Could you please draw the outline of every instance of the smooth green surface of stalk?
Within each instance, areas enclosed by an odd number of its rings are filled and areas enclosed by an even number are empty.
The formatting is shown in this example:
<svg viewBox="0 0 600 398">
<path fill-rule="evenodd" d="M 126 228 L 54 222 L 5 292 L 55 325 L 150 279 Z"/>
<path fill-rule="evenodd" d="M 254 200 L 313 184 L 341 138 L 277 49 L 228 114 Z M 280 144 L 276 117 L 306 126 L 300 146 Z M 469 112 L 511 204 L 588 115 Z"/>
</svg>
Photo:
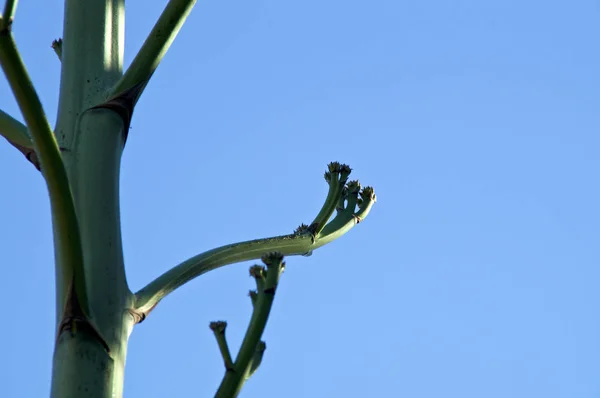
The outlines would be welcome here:
<svg viewBox="0 0 600 398">
<path fill-rule="evenodd" d="M 55 131 L 57 139 L 63 149 L 62 157 L 72 190 L 79 223 L 88 297 L 91 308 L 90 320 L 104 341 L 104 346 L 90 330 L 80 328 L 73 334 L 69 329 L 59 335 L 54 351 L 51 398 L 122 398 L 128 338 L 136 320 L 127 310 L 133 307 L 133 297 L 126 284 L 120 227 L 119 194 L 119 171 L 123 145 L 124 121 L 112 111 L 103 109 L 89 110 L 106 101 L 110 89 L 122 75 L 125 17 L 123 0 L 66 0 L 62 40 L 60 92 L 57 120 Z M 64 265 L 57 258 L 57 273 Z M 57 295 L 57 308 L 61 307 L 61 297 Z M 63 288 L 57 283 L 57 291 Z"/>
</svg>

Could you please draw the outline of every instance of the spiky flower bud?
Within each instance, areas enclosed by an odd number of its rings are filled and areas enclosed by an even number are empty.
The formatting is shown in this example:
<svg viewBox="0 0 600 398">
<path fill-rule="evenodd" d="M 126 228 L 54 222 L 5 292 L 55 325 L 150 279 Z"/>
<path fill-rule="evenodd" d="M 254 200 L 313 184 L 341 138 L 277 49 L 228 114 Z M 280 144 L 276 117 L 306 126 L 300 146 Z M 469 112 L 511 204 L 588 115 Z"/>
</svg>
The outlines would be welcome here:
<svg viewBox="0 0 600 398">
<path fill-rule="evenodd" d="M 305 233 L 309 233 L 309 226 L 303 223 L 301 225 L 294 230 L 294 235 L 301 235 Z"/>
<path fill-rule="evenodd" d="M 267 267 L 278 266 L 283 262 L 283 258 L 284 258 L 283 254 L 279 252 L 269 252 L 271 253 L 267 253 L 261 257 L 261 259 L 266 266 L 267 264 Z"/>
<path fill-rule="evenodd" d="M 370 200 L 374 202 L 376 201 L 376 196 L 372 187 L 368 186 L 366 186 L 361 190 L 360 194 L 361 198 L 363 201 Z"/>
<path fill-rule="evenodd" d="M 58 38 L 58 39 L 53 40 L 51 46 L 54 50 L 62 45 L 62 38 Z"/>
<path fill-rule="evenodd" d="M 330 173 L 339 173 L 341 169 L 342 166 L 343 165 L 336 161 L 332 162 L 331 161 L 328 165 L 328 169 Z"/>
<path fill-rule="evenodd" d="M 340 167 L 340 181 L 343 183 L 345 183 L 349 176 L 352 170 L 349 165 L 343 164 Z"/>
<path fill-rule="evenodd" d="M 360 192 L 361 188 L 360 182 L 357 180 L 352 180 L 347 182 L 347 188 L 350 193 L 357 194 Z"/>
<path fill-rule="evenodd" d="M 252 265 L 249 270 L 250 276 L 255 278 L 256 279 L 263 279 L 265 271 L 265 267 L 264 267 L 260 265 Z"/>
<path fill-rule="evenodd" d="M 209 326 L 212 331 L 218 333 L 224 333 L 226 329 L 227 325 L 227 322 L 225 321 L 213 321 L 212 323 L 211 321 Z"/>
</svg>

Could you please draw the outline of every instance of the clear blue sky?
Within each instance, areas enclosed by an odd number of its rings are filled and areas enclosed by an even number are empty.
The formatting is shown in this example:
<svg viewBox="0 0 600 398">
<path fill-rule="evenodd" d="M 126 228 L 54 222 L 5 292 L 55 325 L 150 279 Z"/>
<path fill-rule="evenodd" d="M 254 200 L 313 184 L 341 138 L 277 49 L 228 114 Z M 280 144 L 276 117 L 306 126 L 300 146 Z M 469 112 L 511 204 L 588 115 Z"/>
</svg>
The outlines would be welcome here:
<svg viewBox="0 0 600 398">
<path fill-rule="evenodd" d="M 598 51 L 600 5 L 595 1 L 401 1 L 262 1 L 199 2 L 136 108 L 122 167 L 122 219 L 128 278 L 134 291 L 176 263 L 210 248 L 236 241 L 286 233 L 315 216 L 327 192 L 322 176 L 328 161 L 338 160 L 352 165 L 356 179 L 375 188 L 379 200 L 368 219 L 340 240 L 316 252 L 311 258 L 290 257 L 265 335 L 268 348 L 259 372 L 248 382 L 241 397 L 579 398 L 600 396 L 600 218 L 599 161 L 600 58 Z M 42 179 L 14 148 L 0 141 L 0 267 L 3 359 L 0 363 L 0 397 L 40 397 L 48 395 L 53 338 L 54 281 L 48 199 Z M 211 397 L 224 371 L 208 322 L 227 319 L 230 344 L 236 351 L 252 311 L 246 293 L 253 285 L 244 262 L 202 276 L 168 298 L 132 334 L 126 372 L 125 397 Z M 19 2 L 15 36 L 52 123 L 56 113 L 59 64 L 49 45 L 62 31 L 62 1 Z M 127 3 L 126 62 L 132 59 L 166 2 L 152 0 Z M 0 108 L 21 118 L 4 79 L 0 78 Z"/>
</svg>

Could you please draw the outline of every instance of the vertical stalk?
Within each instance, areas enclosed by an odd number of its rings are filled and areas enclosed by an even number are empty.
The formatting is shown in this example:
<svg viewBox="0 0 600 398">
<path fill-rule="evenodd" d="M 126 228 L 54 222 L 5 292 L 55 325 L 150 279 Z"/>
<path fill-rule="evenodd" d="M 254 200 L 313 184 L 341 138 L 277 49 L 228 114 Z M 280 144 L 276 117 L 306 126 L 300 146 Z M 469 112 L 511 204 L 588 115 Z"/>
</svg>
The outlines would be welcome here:
<svg viewBox="0 0 600 398">
<path fill-rule="evenodd" d="M 125 275 L 120 227 L 119 184 L 120 162 L 124 144 L 124 123 L 119 115 L 108 109 L 89 109 L 106 101 L 109 90 L 122 76 L 124 17 L 124 0 L 65 0 L 60 97 L 55 134 L 62 151 L 62 156 L 72 190 L 80 231 L 91 323 L 98 330 L 92 330 L 76 324 L 67 330 L 62 330 L 57 338 L 53 360 L 52 397 L 61 398 L 89 397 L 100 398 L 120 398 L 122 393 L 127 342 L 135 321 L 127 309 L 133 306 L 133 296 L 128 287 Z M 61 322 L 61 315 L 66 302 L 57 296 L 57 324 Z M 100 344 L 94 332 L 101 334 L 106 345 Z M 57 260 L 57 274 L 63 265 Z M 57 286 L 57 291 L 63 291 L 65 286 Z"/>
</svg>

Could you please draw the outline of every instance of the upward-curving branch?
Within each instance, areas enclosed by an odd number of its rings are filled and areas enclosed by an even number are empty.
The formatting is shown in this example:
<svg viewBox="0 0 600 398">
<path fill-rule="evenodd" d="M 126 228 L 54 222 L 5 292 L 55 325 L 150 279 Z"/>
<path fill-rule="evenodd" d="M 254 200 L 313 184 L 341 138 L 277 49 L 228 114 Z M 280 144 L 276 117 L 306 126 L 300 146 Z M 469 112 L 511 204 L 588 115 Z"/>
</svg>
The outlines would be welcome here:
<svg viewBox="0 0 600 398">
<path fill-rule="evenodd" d="M 327 198 L 326 207 L 331 200 L 337 205 L 337 215 L 317 233 L 308 226 L 303 224 L 292 234 L 236 243 L 220 247 L 203 253 L 189 259 L 176 266 L 153 281 L 136 293 L 136 312 L 140 313 L 142 319 L 167 295 L 191 280 L 207 272 L 228 264 L 257 259 L 268 252 L 279 252 L 284 255 L 310 255 L 312 251 L 342 236 L 367 216 L 376 199 L 374 192 L 371 187 L 366 187 L 361 191 L 358 182 L 352 181 L 349 188 L 338 189 L 336 184 L 330 184 L 330 193 Z M 341 181 L 343 176 L 345 181 L 350 169 L 346 166 L 335 162 L 329 165 L 330 174 L 328 182 L 332 180 Z M 332 190 L 336 191 L 335 196 L 330 195 Z M 330 178 L 333 173 L 335 178 Z"/>
<path fill-rule="evenodd" d="M 170 0 L 163 12 L 136 56 L 123 76 L 111 90 L 111 96 L 117 96 L 140 83 L 144 84 L 137 94 L 136 102 L 148 82 L 183 25 L 197 0 Z"/>
</svg>

